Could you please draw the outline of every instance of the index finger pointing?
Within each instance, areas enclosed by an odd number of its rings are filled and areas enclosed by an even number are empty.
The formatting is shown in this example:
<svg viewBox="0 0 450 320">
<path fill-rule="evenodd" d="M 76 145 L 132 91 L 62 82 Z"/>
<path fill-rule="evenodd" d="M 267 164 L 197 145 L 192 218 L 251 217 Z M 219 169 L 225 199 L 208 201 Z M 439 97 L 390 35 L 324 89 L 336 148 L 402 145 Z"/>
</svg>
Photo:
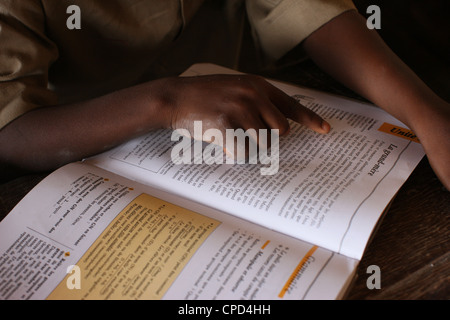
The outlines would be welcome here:
<svg viewBox="0 0 450 320">
<path fill-rule="evenodd" d="M 286 117 L 303 125 L 319 133 L 324 134 L 330 132 L 331 126 L 324 119 L 314 112 L 301 104 L 299 102 L 282 91 L 269 83 L 268 84 L 269 95 L 272 102 Z"/>
</svg>

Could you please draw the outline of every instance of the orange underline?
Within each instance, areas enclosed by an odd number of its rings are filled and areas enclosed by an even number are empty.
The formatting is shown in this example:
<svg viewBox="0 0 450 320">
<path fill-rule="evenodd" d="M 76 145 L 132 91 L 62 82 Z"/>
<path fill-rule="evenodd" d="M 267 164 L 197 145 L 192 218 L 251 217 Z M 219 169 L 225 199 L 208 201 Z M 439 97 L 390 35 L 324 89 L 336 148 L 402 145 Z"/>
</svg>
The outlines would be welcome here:
<svg viewBox="0 0 450 320">
<path fill-rule="evenodd" d="M 270 242 L 270 240 L 267 240 L 263 246 L 262 245 L 261 249 L 265 249 Z"/>
<path fill-rule="evenodd" d="M 317 246 L 313 246 L 307 253 L 300 262 L 295 269 L 291 275 L 281 291 L 278 296 L 279 298 L 283 298 L 285 294 L 288 290 L 294 280 L 304 265 L 307 261 L 314 253 L 318 247 Z"/>
</svg>

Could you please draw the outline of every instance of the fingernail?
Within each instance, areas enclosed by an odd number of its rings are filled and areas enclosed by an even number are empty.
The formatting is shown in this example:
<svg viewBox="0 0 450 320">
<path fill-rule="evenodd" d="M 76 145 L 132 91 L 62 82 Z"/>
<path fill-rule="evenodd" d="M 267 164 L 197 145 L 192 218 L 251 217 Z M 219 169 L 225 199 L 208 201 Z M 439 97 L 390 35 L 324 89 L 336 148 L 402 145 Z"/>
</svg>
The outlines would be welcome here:
<svg viewBox="0 0 450 320">
<path fill-rule="evenodd" d="M 321 126 L 322 130 L 326 132 L 327 133 L 330 131 L 331 127 L 329 123 L 327 121 L 323 120 L 322 119 L 322 123 Z"/>
</svg>

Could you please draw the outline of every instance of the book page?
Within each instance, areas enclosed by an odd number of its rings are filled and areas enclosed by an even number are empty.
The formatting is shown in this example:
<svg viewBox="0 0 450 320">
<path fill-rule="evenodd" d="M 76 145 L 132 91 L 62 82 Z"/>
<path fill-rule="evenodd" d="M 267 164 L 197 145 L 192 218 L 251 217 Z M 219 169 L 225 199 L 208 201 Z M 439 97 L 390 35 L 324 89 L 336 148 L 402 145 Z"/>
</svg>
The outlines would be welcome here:
<svg viewBox="0 0 450 320">
<path fill-rule="evenodd" d="M 58 170 L 33 189 L 0 224 L 0 299 L 95 299 L 247 299 L 335 299 L 345 289 L 357 266 L 357 261 L 318 247 L 246 222 L 215 210 L 148 187 L 87 164 L 75 163 Z"/>
<path fill-rule="evenodd" d="M 207 162 L 175 165 L 171 157 L 171 152 L 178 142 L 171 141 L 172 132 L 168 130 L 157 131 L 136 139 L 100 156 L 87 160 L 91 163 L 138 181 L 237 216 L 356 259 L 361 258 L 370 235 L 381 214 L 423 156 L 424 152 L 416 137 L 401 123 L 377 107 L 319 92 L 277 82 L 272 83 L 327 120 L 332 128 L 329 134 L 321 135 L 291 121 L 291 131 L 288 136 L 280 138 L 279 145 L 280 154 L 278 172 L 273 175 L 261 175 L 261 169 L 268 166 L 263 164 L 207 164 Z M 184 75 L 196 75 L 210 73 L 230 73 L 229 69 L 222 69 L 212 65 L 195 65 Z M 202 149 L 192 157 L 207 156 Z"/>
</svg>

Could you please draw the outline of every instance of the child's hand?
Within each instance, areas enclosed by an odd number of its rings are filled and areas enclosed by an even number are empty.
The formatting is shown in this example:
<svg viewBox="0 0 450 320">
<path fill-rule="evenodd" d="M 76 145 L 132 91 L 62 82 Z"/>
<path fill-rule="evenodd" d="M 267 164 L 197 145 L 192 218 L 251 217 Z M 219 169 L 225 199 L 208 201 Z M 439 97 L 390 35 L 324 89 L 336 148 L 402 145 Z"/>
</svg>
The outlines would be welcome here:
<svg viewBox="0 0 450 320">
<path fill-rule="evenodd" d="M 170 125 L 172 129 L 188 129 L 192 136 L 194 121 L 202 120 L 203 130 L 214 128 L 220 130 L 225 135 L 226 129 L 255 129 L 258 133 L 258 129 L 278 129 L 280 135 L 288 134 L 289 130 L 288 118 L 298 122 L 319 133 L 327 133 L 330 129 L 329 124 L 316 114 L 300 104 L 293 99 L 258 76 L 242 75 L 213 75 L 207 76 L 168 79 L 167 101 L 171 110 L 171 121 Z"/>
</svg>

